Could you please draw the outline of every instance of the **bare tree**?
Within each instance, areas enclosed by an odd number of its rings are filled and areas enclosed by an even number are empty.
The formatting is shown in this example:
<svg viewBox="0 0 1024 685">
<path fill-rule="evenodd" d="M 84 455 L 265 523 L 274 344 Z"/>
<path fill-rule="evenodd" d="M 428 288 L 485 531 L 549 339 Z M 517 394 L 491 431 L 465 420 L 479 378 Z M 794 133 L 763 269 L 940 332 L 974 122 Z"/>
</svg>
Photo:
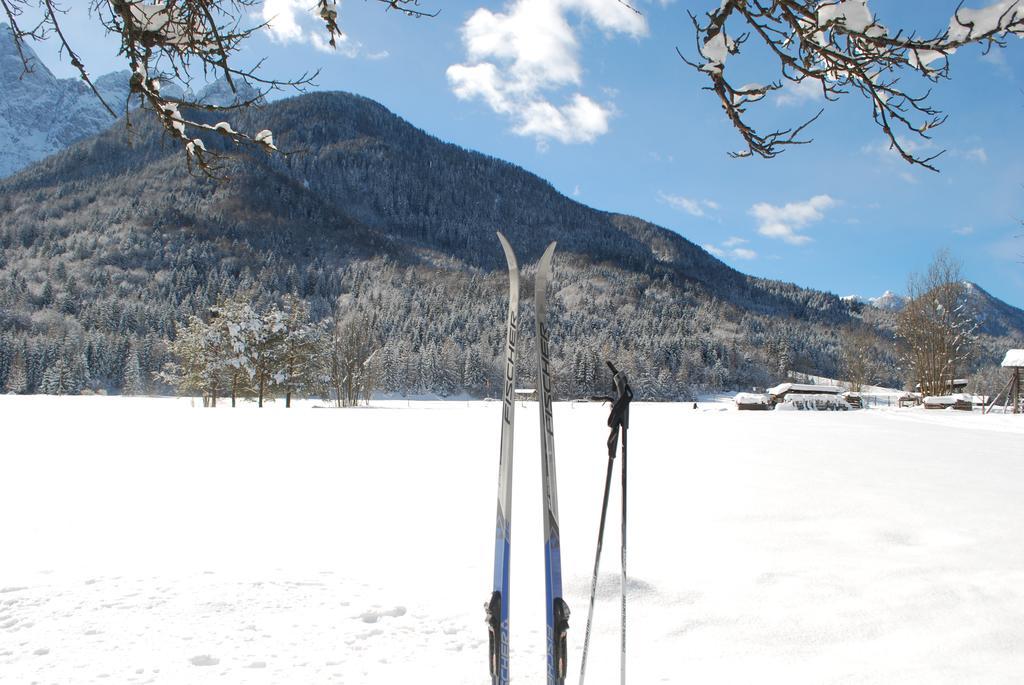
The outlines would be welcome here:
<svg viewBox="0 0 1024 685">
<path fill-rule="evenodd" d="M 336 319 L 329 341 L 328 360 L 327 366 L 332 388 L 335 392 L 338 406 L 355 406 L 361 398 L 368 402 L 372 394 L 376 379 L 374 360 L 380 346 L 380 342 L 376 324 L 372 316 L 362 312 L 355 311 Z"/>
<path fill-rule="evenodd" d="M 865 385 L 869 385 L 877 381 L 881 365 L 876 348 L 877 337 L 868 326 L 863 325 L 851 328 L 844 332 L 840 348 L 840 365 L 846 380 L 849 384 L 851 391 L 860 392 Z"/>
<path fill-rule="evenodd" d="M 296 394 L 314 394 L 324 390 L 322 362 L 318 350 L 325 335 L 324 324 L 311 322 L 308 303 L 293 294 L 286 294 L 283 299 L 282 330 L 278 355 L 279 359 L 278 382 L 285 394 L 285 406 L 290 409 L 292 396 Z"/>
<path fill-rule="evenodd" d="M 957 374 L 964 374 L 972 357 L 972 346 L 976 324 L 968 308 L 967 287 L 961 276 L 960 264 L 951 257 L 947 250 L 938 252 L 925 275 L 911 275 L 908 284 L 908 301 L 898 317 L 897 334 L 905 343 L 906 366 L 912 374 L 911 384 L 916 381 L 925 395 L 947 395 Z"/>
<path fill-rule="evenodd" d="M 270 152 L 278 151 L 271 131 L 236 132 L 229 122 L 208 123 L 193 115 L 196 111 L 228 112 L 252 106 L 271 90 L 290 88 L 301 90 L 317 75 L 306 73 L 290 79 L 265 78 L 261 73 L 262 59 L 250 68 L 238 68 L 236 57 L 247 39 L 266 24 L 246 24 L 259 0 L 89 0 L 89 11 L 105 29 L 120 38 L 120 52 L 131 71 L 129 100 L 133 99 L 155 116 L 169 136 L 180 143 L 190 166 L 215 177 L 219 154 L 208 148 L 198 134 L 204 132 L 221 136 L 236 144 L 244 144 Z M 26 40 L 56 40 L 82 78 L 113 117 L 128 114 L 130 102 L 118 103 L 106 102 L 96 87 L 85 64 L 67 36 L 63 26 L 67 10 L 59 0 L 0 0 L 26 72 L 32 68 L 24 48 Z M 237 81 L 246 81 L 261 90 L 261 96 L 229 106 L 213 106 L 188 97 L 180 98 L 167 95 L 166 83 L 176 83 L 187 94 L 190 81 L 197 75 L 221 75 L 235 93 Z M 332 47 L 340 35 L 337 0 L 311 0 L 329 36 Z M 406 15 L 423 15 L 416 7 L 418 0 L 375 0 Z M 25 22 L 26 10 L 38 19 Z"/>
<path fill-rule="evenodd" d="M 747 149 L 731 154 L 736 157 L 759 156 L 771 159 L 788 146 L 809 143 L 803 132 L 824 110 L 796 126 L 764 133 L 748 121 L 748 108 L 785 83 L 815 87 L 828 102 L 854 91 L 870 101 L 873 119 L 898 154 L 909 163 L 937 170 L 931 163 L 940 154 L 922 155 L 902 135 L 927 139 L 931 130 L 945 122 L 946 115 L 928 104 L 929 90 L 913 95 L 900 80 L 906 73 L 915 73 L 931 84 L 949 77 L 949 58 L 958 48 L 979 43 L 987 50 L 1002 46 L 1008 34 L 1024 35 L 1024 0 L 997 0 L 980 9 L 956 8 L 945 31 L 925 36 L 887 28 L 869 9 L 867 0 L 723 0 L 702 18 L 689 13 L 696 32 L 698 58 L 690 59 L 680 50 L 682 60 L 709 78 L 712 84 L 705 88 L 717 94 L 727 117 L 743 138 Z M 726 75 L 727 58 L 739 54 L 752 36 L 772 57 L 773 72 L 782 78 L 763 84 L 734 85 Z"/>
</svg>

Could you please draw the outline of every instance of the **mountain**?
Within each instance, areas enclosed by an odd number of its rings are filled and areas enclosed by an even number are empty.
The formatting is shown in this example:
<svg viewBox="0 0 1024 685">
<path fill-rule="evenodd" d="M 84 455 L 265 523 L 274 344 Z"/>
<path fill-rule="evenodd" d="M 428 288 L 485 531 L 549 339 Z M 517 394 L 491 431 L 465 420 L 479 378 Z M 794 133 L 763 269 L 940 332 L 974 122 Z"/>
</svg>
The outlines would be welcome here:
<svg viewBox="0 0 1024 685">
<path fill-rule="evenodd" d="M 868 299 L 868 303 L 872 306 L 879 308 L 896 312 L 902 310 L 906 303 L 906 297 L 895 293 L 887 289 L 881 296 Z"/>
<path fill-rule="evenodd" d="M 0 23 L 0 141 L 3 151 L 0 161 L 0 178 L 10 175 L 37 161 L 110 127 L 115 120 L 87 85 L 79 78 L 57 79 L 27 44 L 22 47 L 31 69 L 26 71 L 7 24 Z M 223 79 L 218 79 L 199 91 L 197 101 L 207 104 L 222 106 L 258 99 L 261 93 L 244 82 L 238 84 L 238 93 L 233 92 Z M 124 70 L 97 77 L 94 81 L 96 88 L 114 111 L 120 113 L 128 99 L 130 71 Z M 164 87 L 164 94 L 174 97 L 183 97 L 183 91 L 172 83 Z M 138 106 L 136 102 L 130 104 L 132 110 Z"/>
<path fill-rule="evenodd" d="M 993 296 L 978 285 L 969 281 L 963 281 L 967 293 L 967 302 L 973 318 L 977 321 L 979 331 L 986 335 L 998 338 L 1003 337 L 1020 339 L 1024 330 L 1024 311 L 1006 303 Z M 854 295 L 842 297 L 845 302 L 867 305 L 880 310 L 897 313 L 903 309 L 907 300 L 906 296 L 887 291 L 882 296 L 871 298 L 865 298 Z"/>
<path fill-rule="evenodd" d="M 982 334 L 993 337 L 1015 339 L 1019 343 L 1024 342 L 1024 311 L 1008 304 L 990 294 L 977 284 L 970 282 L 965 282 L 968 304 Z"/>
<path fill-rule="evenodd" d="M 87 85 L 79 79 L 56 79 L 27 44 L 23 48 L 31 69 L 26 71 L 7 24 L 0 24 L 0 138 L 4 152 L 0 159 L 0 177 L 9 175 L 84 138 L 91 136 L 109 127 L 115 120 L 98 100 Z M 116 112 L 127 99 L 129 71 L 123 71 L 101 76 L 94 81 L 97 89 Z"/>
<path fill-rule="evenodd" d="M 237 116 L 239 130 L 271 129 L 284 155 L 234 154 L 222 169 L 230 180 L 220 183 L 187 174 L 181 153 L 149 119 L 137 118 L 130 149 L 120 125 L 75 145 L 0 183 L 0 383 L 17 354 L 29 361 L 30 386 L 54 363 L 87 368 L 92 387 L 118 389 L 128 358 L 149 374 L 161 368 L 176 323 L 235 292 L 249 292 L 258 305 L 294 291 L 308 301 L 315 316 L 365 314 L 381 337 L 380 388 L 387 391 L 492 394 L 500 366 L 506 287 L 503 256 L 493 233 L 501 229 L 516 248 L 528 285 L 532 267 L 549 241 L 559 241 L 550 307 L 555 369 L 562 397 L 595 394 L 607 386 L 604 358 L 632 370 L 642 397 L 686 397 L 697 389 L 771 385 L 789 368 L 835 378 L 845 329 L 860 325 L 864 308 L 831 294 L 740 274 L 680 235 L 633 217 L 594 210 L 558 193 L 548 182 L 514 165 L 437 140 L 367 98 L 343 93 L 318 93 L 279 101 Z M 885 327 L 880 327 L 874 353 L 894 376 L 897 366 Z M 529 285 L 520 330 L 523 350 L 533 350 Z M 532 383 L 531 356 L 523 355 L 523 383 Z M 227 152 L 225 140 L 207 136 L 207 148 Z"/>
<path fill-rule="evenodd" d="M 842 298 L 845 302 L 871 306 L 880 309 L 896 312 L 900 311 L 904 306 L 906 301 L 905 297 L 888 290 L 878 297 L 867 298 L 857 295 L 849 295 Z"/>
</svg>

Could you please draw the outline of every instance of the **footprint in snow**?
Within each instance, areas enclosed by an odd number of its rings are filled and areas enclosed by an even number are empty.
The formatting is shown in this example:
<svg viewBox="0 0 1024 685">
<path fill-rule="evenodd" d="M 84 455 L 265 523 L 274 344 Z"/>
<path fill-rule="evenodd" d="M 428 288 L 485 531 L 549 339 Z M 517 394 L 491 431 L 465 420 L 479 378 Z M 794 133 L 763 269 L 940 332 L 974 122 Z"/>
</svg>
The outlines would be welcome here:
<svg viewBox="0 0 1024 685">
<path fill-rule="evenodd" d="M 221 661 L 208 655 L 199 655 L 191 658 L 190 663 L 195 666 L 217 666 Z"/>
<path fill-rule="evenodd" d="M 392 617 L 397 618 L 405 615 L 407 610 L 404 606 L 397 606 L 389 610 L 377 609 L 371 609 L 358 616 L 364 623 L 376 623 L 381 617 Z"/>
</svg>

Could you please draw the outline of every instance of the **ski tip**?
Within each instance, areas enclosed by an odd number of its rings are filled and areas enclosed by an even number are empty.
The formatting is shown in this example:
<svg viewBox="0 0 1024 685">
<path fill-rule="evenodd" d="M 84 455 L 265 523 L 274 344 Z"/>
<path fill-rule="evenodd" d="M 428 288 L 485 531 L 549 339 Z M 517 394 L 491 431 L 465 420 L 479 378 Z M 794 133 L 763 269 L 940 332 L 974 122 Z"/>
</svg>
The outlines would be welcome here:
<svg viewBox="0 0 1024 685">
<path fill-rule="evenodd" d="M 496 231 L 497 236 L 501 244 L 505 254 L 508 265 L 510 271 L 518 270 L 517 261 L 513 249 L 505 236 L 500 231 Z"/>
<path fill-rule="evenodd" d="M 554 251 L 555 251 L 557 245 L 557 241 L 552 241 L 548 246 L 542 256 L 540 262 L 540 267 L 546 270 L 549 266 L 552 260 Z"/>
</svg>

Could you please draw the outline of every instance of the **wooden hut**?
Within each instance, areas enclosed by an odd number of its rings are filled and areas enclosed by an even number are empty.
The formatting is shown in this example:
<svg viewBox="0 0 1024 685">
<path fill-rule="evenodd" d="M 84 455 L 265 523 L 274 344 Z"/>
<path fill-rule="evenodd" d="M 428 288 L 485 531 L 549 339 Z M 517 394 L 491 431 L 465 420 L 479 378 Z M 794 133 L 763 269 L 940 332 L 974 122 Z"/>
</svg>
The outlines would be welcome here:
<svg viewBox="0 0 1024 685">
<path fill-rule="evenodd" d="M 538 394 L 536 388 L 515 388 L 514 393 L 515 399 L 520 402 L 535 401 L 538 399 Z"/>
<path fill-rule="evenodd" d="M 774 408 L 771 397 L 765 393 L 750 393 L 740 392 L 733 398 L 738 410 L 770 410 Z"/>
<path fill-rule="evenodd" d="M 902 408 L 907 407 L 917 407 L 922 403 L 922 399 L 920 395 L 916 393 L 906 393 L 898 398 L 898 407 Z"/>
<path fill-rule="evenodd" d="M 944 381 L 944 395 L 953 395 L 965 393 L 969 380 L 967 379 L 953 379 Z M 922 388 L 921 383 L 917 383 L 915 389 L 919 394 Z"/>
<path fill-rule="evenodd" d="M 767 392 L 770 396 L 774 405 L 787 404 L 799 409 L 836 410 L 849 410 L 849 405 L 842 397 L 844 389 L 837 386 L 790 383 L 784 383 L 768 389 Z"/>
<path fill-rule="evenodd" d="M 955 395 L 935 396 L 929 396 L 924 398 L 923 402 L 925 409 L 944 409 L 951 408 L 964 411 L 972 411 L 973 407 L 973 398 L 969 395 L 960 393 Z"/>
<path fill-rule="evenodd" d="M 991 411 L 1001 397 L 1005 397 L 1003 406 L 1004 410 L 1008 406 L 1012 407 L 1012 413 L 1017 414 L 1023 412 L 1021 387 L 1024 368 L 1024 349 L 1010 349 L 1006 354 L 1001 366 L 1009 370 L 1010 377 L 1006 385 L 993 399 L 986 409 L 986 413 Z"/>
</svg>

